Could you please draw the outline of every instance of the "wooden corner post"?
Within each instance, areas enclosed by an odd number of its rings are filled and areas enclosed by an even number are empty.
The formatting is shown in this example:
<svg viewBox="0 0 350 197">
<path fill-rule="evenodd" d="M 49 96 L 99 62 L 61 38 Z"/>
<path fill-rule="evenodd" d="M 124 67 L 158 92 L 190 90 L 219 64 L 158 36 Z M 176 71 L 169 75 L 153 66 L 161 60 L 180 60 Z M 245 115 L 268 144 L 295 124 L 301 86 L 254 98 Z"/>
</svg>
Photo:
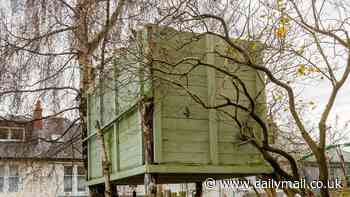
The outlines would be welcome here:
<svg viewBox="0 0 350 197">
<path fill-rule="evenodd" d="M 153 108 L 154 110 L 153 98 L 141 98 L 140 103 L 141 126 L 143 133 L 144 152 L 145 160 L 145 165 L 148 165 L 153 163 L 154 150 L 153 149 Z M 145 189 L 145 193 L 147 197 L 156 197 L 157 190 L 156 183 L 156 179 L 154 175 L 150 173 L 146 173 L 144 179 Z"/>
</svg>

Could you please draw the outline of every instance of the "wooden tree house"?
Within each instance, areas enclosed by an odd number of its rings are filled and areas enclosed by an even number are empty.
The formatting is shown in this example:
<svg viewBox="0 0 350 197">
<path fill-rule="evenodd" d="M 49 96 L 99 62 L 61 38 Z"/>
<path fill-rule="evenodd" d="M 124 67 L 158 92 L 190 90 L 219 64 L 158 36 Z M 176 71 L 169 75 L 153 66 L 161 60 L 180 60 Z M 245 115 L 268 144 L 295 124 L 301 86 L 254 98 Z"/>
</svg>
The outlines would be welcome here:
<svg viewBox="0 0 350 197">
<path fill-rule="evenodd" d="M 218 109 L 207 109 L 201 105 L 200 101 L 207 106 L 214 106 L 225 102 L 225 96 L 241 105 L 249 107 L 248 97 L 243 93 L 241 86 L 235 87 L 233 78 L 224 75 L 222 71 L 233 74 L 243 81 L 248 92 L 255 101 L 255 111 L 263 120 L 266 114 L 264 87 L 264 78 L 262 74 L 248 67 L 227 60 L 217 54 L 240 58 L 234 50 L 230 50 L 227 43 L 219 38 L 209 34 L 205 35 L 188 32 L 180 32 L 170 28 L 165 28 L 152 25 L 148 25 L 134 33 L 135 37 L 128 48 L 117 52 L 113 67 L 109 68 L 109 72 L 102 76 L 100 82 L 89 95 L 88 102 L 88 136 L 85 140 L 88 145 L 88 184 L 91 186 L 103 184 L 101 157 L 101 150 L 97 141 L 95 123 L 99 122 L 104 133 L 104 137 L 110 162 L 111 181 L 116 184 L 144 184 L 144 175 L 151 175 L 156 183 L 172 183 L 204 181 L 208 176 L 216 179 L 266 173 L 271 173 L 272 169 L 263 159 L 258 150 L 248 142 L 242 141 L 242 131 L 227 113 L 237 117 L 248 129 L 249 135 L 260 136 L 260 127 L 244 112 L 231 106 Z M 249 52 L 256 63 L 261 62 L 261 43 L 238 40 L 233 41 Z M 199 61 L 207 65 L 196 65 Z"/>
</svg>

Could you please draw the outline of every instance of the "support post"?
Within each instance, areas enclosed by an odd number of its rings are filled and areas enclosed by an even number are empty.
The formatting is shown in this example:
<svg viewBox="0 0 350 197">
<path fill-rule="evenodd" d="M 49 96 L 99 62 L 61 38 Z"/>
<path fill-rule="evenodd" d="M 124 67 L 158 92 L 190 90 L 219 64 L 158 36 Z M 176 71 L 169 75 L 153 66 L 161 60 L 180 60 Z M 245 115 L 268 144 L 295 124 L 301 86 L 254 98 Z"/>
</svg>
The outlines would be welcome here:
<svg viewBox="0 0 350 197">
<path fill-rule="evenodd" d="M 154 174 L 148 173 L 144 175 L 146 176 L 144 178 L 145 190 L 145 196 L 148 197 L 156 197 L 157 193 L 156 180 Z"/>
<path fill-rule="evenodd" d="M 111 187 L 111 197 L 120 197 L 118 196 L 117 185 L 116 184 L 112 184 Z"/>
<path fill-rule="evenodd" d="M 216 109 L 209 109 L 209 129 L 210 157 L 211 164 L 216 165 L 218 165 L 219 161 L 218 154 L 218 129 L 217 114 Z M 208 105 L 211 106 L 215 106 L 216 104 L 216 71 L 214 68 L 208 67 L 207 66 L 208 88 Z M 208 35 L 206 40 L 208 49 L 207 53 L 206 60 L 208 64 L 215 65 L 215 56 L 214 52 L 215 50 L 214 37 L 210 35 Z"/>
<path fill-rule="evenodd" d="M 171 191 L 172 190 L 168 189 L 164 191 L 164 197 L 171 197 Z"/>
<path fill-rule="evenodd" d="M 90 196 L 93 197 L 104 197 L 105 189 L 104 185 L 96 185 L 94 186 L 90 186 L 89 188 L 90 192 Z"/>
<path fill-rule="evenodd" d="M 145 165 L 148 165 L 153 163 L 154 152 L 153 147 L 153 111 L 154 109 L 153 98 L 147 98 L 145 97 L 140 100 L 140 106 L 141 122 L 142 132 L 143 130 L 144 147 Z M 156 197 L 157 190 L 156 181 L 155 175 L 150 173 L 146 173 L 144 177 L 145 191 L 145 195 L 148 197 Z"/>
<path fill-rule="evenodd" d="M 196 190 L 195 197 L 202 197 L 203 190 L 202 186 L 202 182 L 196 182 L 195 184 Z"/>
</svg>

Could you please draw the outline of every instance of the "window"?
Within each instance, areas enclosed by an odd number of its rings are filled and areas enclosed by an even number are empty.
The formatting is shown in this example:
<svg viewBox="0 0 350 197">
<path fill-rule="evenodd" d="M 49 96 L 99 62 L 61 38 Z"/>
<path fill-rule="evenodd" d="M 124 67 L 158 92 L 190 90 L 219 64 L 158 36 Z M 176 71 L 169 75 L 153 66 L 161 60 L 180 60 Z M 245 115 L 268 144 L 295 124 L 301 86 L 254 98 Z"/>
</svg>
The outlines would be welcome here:
<svg viewBox="0 0 350 197">
<path fill-rule="evenodd" d="M 1 140 L 5 140 L 8 139 L 9 135 L 9 129 L 7 128 L 0 128 L 0 138 Z"/>
<path fill-rule="evenodd" d="M 11 192 L 18 192 L 19 188 L 19 182 L 20 180 L 18 170 L 18 166 L 16 165 L 10 165 L 9 168 L 9 175 L 8 179 L 9 183 L 9 187 L 8 191 Z"/>
<path fill-rule="evenodd" d="M 10 4 L 12 12 L 12 16 L 13 15 L 23 10 L 23 5 L 24 7 L 23 1 L 19 0 L 11 0 L 11 4 Z"/>
<path fill-rule="evenodd" d="M 0 140 L 3 141 L 23 141 L 25 136 L 25 132 L 24 128 L 16 127 L 0 127 Z"/>
<path fill-rule="evenodd" d="M 65 166 L 64 169 L 64 192 L 72 192 L 73 190 L 73 166 Z"/>
<path fill-rule="evenodd" d="M 66 193 L 68 192 L 70 196 L 82 196 L 87 194 L 88 192 L 85 179 L 85 170 L 83 166 L 75 165 L 70 165 L 72 166 L 66 165 L 68 166 L 64 166 L 64 183 L 63 192 Z M 63 195 L 68 195 L 66 194 L 65 194 Z"/>
<path fill-rule="evenodd" d="M 77 169 L 77 178 L 78 184 L 77 182 L 78 186 L 78 191 L 86 191 L 85 175 L 85 170 L 82 166 L 78 166 Z"/>
<path fill-rule="evenodd" d="M 0 127 L 0 140 L 5 141 L 19 141 L 24 139 L 24 129 L 22 128 L 18 128 L 4 127 Z"/>
<path fill-rule="evenodd" d="M 5 174 L 5 167 L 4 165 L 0 165 L 0 192 L 4 192 L 4 188 Z"/>
<path fill-rule="evenodd" d="M 15 129 L 11 129 L 11 139 L 18 140 L 23 140 L 23 136 L 24 138 L 23 134 L 25 132 L 23 132 L 24 130 L 20 128 L 13 128 Z"/>
</svg>

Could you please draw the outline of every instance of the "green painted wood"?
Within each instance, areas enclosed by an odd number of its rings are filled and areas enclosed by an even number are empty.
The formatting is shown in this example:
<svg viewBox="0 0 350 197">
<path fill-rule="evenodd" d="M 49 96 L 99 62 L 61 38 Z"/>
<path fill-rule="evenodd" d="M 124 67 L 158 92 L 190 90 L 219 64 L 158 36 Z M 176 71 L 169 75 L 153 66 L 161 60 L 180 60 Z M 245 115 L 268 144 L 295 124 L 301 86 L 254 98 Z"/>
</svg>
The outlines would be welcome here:
<svg viewBox="0 0 350 197">
<path fill-rule="evenodd" d="M 90 170 L 89 177 L 91 179 L 97 178 L 102 176 L 102 172 L 101 155 L 101 151 L 99 146 L 98 145 L 96 136 L 90 138 L 89 143 L 90 150 L 89 148 L 90 166 L 89 165 Z"/>
<path fill-rule="evenodd" d="M 112 165 L 113 171 L 113 172 L 117 172 L 120 171 L 120 155 L 119 138 L 119 130 L 118 125 L 119 124 L 115 123 L 113 125 L 113 135 L 115 143 L 114 146 L 114 157 Z"/>
<path fill-rule="evenodd" d="M 142 139 L 141 135 L 142 135 L 141 129 L 139 125 L 140 125 L 139 115 L 136 109 L 135 112 L 128 115 L 123 118 L 119 121 L 119 137 L 118 135 L 119 141 L 119 164 L 120 170 L 132 168 L 133 167 L 142 165 L 143 158 L 142 145 Z"/>
<path fill-rule="evenodd" d="M 168 141 L 166 140 L 163 141 L 164 147 L 164 151 L 166 151 L 168 153 L 207 153 L 208 151 L 208 143 L 207 141 L 201 142 L 189 141 L 185 141 L 177 140 L 176 138 Z M 180 146 L 178 145 L 181 144 Z"/>
<path fill-rule="evenodd" d="M 167 129 L 163 129 L 163 141 L 170 141 L 171 139 L 175 139 L 180 142 L 178 143 L 185 142 L 204 142 L 208 143 L 209 141 L 209 137 L 207 132 L 205 131 L 186 130 L 179 130 Z"/>
<path fill-rule="evenodd" d="M 180 102 L 177 103 L 177 105 L 173 105 L 173 103 L 169 104 L 170 105 L 165 105 L 162 113 L 164 114 L 163 117 L 164 118 L 170 118 L 187 119 L 187 116 L 190 116 L 191 119 L 205 120 L 208 119 L 208 110 L 204 108 L 197 103 L 195 103 L 189 102 L 192 104 L 190 104 L 187 102 L 183 101 L 182 103 Z M 187 113 L 186 108 L 189 108 L 190 105 L 190 109 L 189 114 Z"/>
<path fill-rule="evenodd" d="M 210 161 L 208 151 L 205 153 L 200 153 L 196 152 L 192 153 L 184 152 L 165 152 L 167 153 L 163 155 L 163 163 L 174 163 L 193 164 L 209 164 Z"/>
<path fill-rule="evenodd" d="M 221 165 L 240 165 L 242 169 L 246 167 L 247 165 L 256 164 L 263 164 L 262 161 L 261 155 L 256 154 L 239 154 L 235 153 L 237 154 L 219 154 L 219 160 Z M 237 159 L 238 158 L 240 159 Z"/>
<path fill-rule="evenodd" d="M 160 165 L 152 165 L 146 166 L 146 172 L 149 173 L 174 173 L 205 174 L 238 174 L 242 175 L 247 174 L 252 174 L 264 172 L 271 172 L 272 168 L 266 165 L 259 165 L 261 164 L 253 165 L 255 164 L 249 165 L 244 168 L 243 169 L 241 165 L 197 165 L 175 164 L 162 164 Z"/>
<path fill-rule="evenodd" d="M 217 116 L 217 110 L 215 109 L 209 109 L 209 142 L 210 160 L 212 164 L 217 165 L 219 161 L 218 156 L 218 124 L 216 116 Z M 216 77 L 216 73 L 214 68 L 207 67 L 207 71 L 208 95 L 208 105 L 211 106 L 216 106 L 216 100 L 217 88 L 216 86 L 217 82 Z M 208 64 L 215 65 L 214 44 L 214 40 L 213 36 L 207 36 L 206 38 L 207 50 L 206 61 Z"/>
<path fill-rule="evenodd" d="M 188 119 L 170 118 L 164 118 L 162 119 L 163 123 L 163 129 L 185 130 L 192 131 L 208 131 L 208 120 L 194 120 Z"/>
<path fill-rule="evenodd" d="M 242 154 L 247 155 L 251 154 L 252 155 L 257 154 L 257 152 L 255 148 L 250 144 L 249 143 L 241 144 L 229 142 L 220 142 L 219 145 L 219 151 L 217 152 L 227 154 L 231 154 L 235 156 L 235 154 L 238 155 Z"/>
<path fill-rule="evenodd" d="M 153 123 L 154 127 L 153 131 L 154 139 L 154 160 L 156 163 L 160 163 L 163 162 L 162 152 L 163 148 L 163 138 L 164 140 L 163 133 L 162 124 L 163 112 L 162 114 L 163 108 L 162 107 L 161 100 L 159 99 L 155 99 L 154 102 L 155 102 L 154 109 L 154 119 Z M 159 98 L 159 93 L 158 91 L 154 91 L 154 94 L 155 98 Z M 167 110 L 168 109 L 163 109 L 165 110 Z"/>
<path fill-rule="evenodd" d="M 253 174 L 259 172 L 270 172 L 271 168 L 266 165 L 253 147 L 243 145 L 237 148 L 237 144 L 241 144 L 238 128 L 230 117 L 219 111 L 205 109 L 188 96 L 187 92 L 181 88 L 172 84 L 168 80 L 179 83 L 198 96 L 207 104 L 219 104 L 224 102 L 221 93 L 233 99 L 240 95 L 239 105 L 249 106 L 248 98 L 244 96 L 240 87 L 238 93 L 230 80 L 221 73 L 205 66 L 199 66 L 195 68 L 190 64 L 183 63 L 174 67 L 159 63 L 153 63 L 153 70 L 152 75 L 146 70 L 138 68 L 134 54 L 139 53 L 141 49 L 143 55 L 150 50 L 147 40 L 141 40 L 145 48 L 137 49 L 136 53 L 118 58 L 118 74 L 114 78 L 116 88 L 112 89 L 104 88 L 103 95 L 91 94 L 89 100 L 89 135 L 88 141 L 89 147 L 89 170 L 91 174 L 89 184 L 96 184 L 101 176 L 100 160 L 94 135 L 93 122 L 101 118 L 99 112 L 102 108 L 98 105 L 103 105 L 102 118 L 107 126 L 112 121 L 115 126 L 106 136 L 112 161 L 113 180 L 129 177 L 141 173 L 150 173 L 154 172 L 163 173 L 200 173 Z M 197 58 L 204 62 L 211 63 L 220 68 L 235 75 L 242 79 L 253 97 L 257 96 L 257 92 L 264 89 L 264 76 L 243 65 L 238 65 L 224 60 L 216 55 L 205 53 L 214 50 L 224 54 L 227 54 L 227 45 L 217 38 L 204 36 L 192 39 L 199 35 L 187 32 L 177 32 L 170 28 L 164 29 L 160 28 L 151 35 L 154 42 L 152 57 L 174 63 L 184 58 L 191 57 Z M 137 107 L 129 110 L 131 106 L 135 105 L 140 94 L 140 88 L 146 96 L 154 96 L 155 106 L 153 123 L 154 139 L 154 161 L 160 165 L 143 168 L 143 136 L 141 130 L 140 117 Z M 261 63 L 262 57 L 259 51 L 261 47 L 255 43 L 237 40 L 236 43 L 249 50 L 254 60 Z M 260 128 L 244 111 L 238 110 L 239 119 L 246 121 L 254 130 L 258 137 L 261 133 Z M 264 91 L 258 98 L 256 112 L 264 118 L 266 111 Z M 188 77 L 181 76 L 170 76 L 156 71 L 157 69 L 165 72 L 181 74 L 191 71 Z M 234 114 L 232 107 L 224 107 L 224 111 Z M 141 31 L 140 37 L 148 37 L 147 32 Z M 190 41 L 194 42 L 181 48 L 179 46 Z M 150 81 L 138 80 L 146 76 L 151 79 Z M 116 115 L 108 116 L 111 112 Z M 216 164 L 214 167 L 208 164 Z M 234 53 L 228 55 L 238 55 Z"/>
<path fill-rule="evenodd" d="M 125 170 L 118 172 L 112 173 L 111 176 L 111 180 L 117 180 L 125 178 L 132 176 L 134 176 L 142 174 L 146 172 L 146 167 L 144 166 L 139 166 L 134 168 Z M 97 178 L 87 181 L 87 185 L 89 186 L 103 183 L 104 182 L 104 178 L 102 176 L 101 178 Z"/>
</svg>

